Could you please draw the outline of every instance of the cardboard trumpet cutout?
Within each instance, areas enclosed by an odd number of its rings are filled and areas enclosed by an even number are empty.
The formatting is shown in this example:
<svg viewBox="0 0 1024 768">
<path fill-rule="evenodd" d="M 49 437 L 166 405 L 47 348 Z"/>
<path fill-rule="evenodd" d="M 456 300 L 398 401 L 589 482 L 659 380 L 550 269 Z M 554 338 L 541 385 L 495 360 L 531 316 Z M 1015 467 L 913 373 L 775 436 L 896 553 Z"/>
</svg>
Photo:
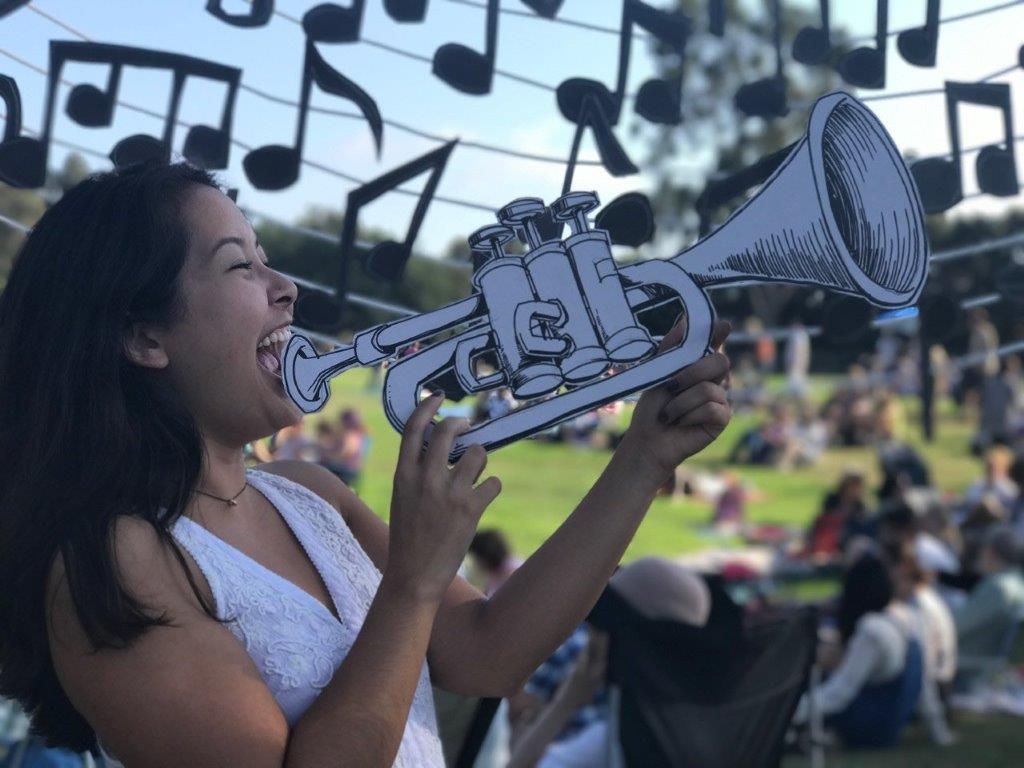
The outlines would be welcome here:
<svg viewBox="0 0 1024 768">
<path fill-rule="evenodd" d="M 572 191 L 548 205 L 535 197 L 515 200 L 497 213 L 498 223 L 482 227 L 468 239 L 475 254 L 472 296 L 432 311 L 358 332 L 352 343 L 318 356 L 309 339 L 294 334 L 283 355 L 282 375 L 287 394 L 306 414 L 322 409 L 329 395 L 328 380 L 351 367 L 380 364 L 410 345 L 447 333 L 444 338 L 390 364 L 383 387 L 384 408 L 389 421 L 400 433 L 421 398 L 421 391 L 442 377 L 453 375 L 467 394 L 508 386 L 522 405 L 506 415 L 475 425 L 458 438 L 452 458 L 474 443 L 492 450 L 630 394 L 656 385 L 707 354 L 714 314 L 706 289 L 727 284 L 782 282 L 819 287 L 860 297 L 882 308 L 908 307 L 916 302 L 925 282 L 929 252 L 919 194 L 897 148 L 877 118 L 853 97 L 837 91 L 818 100 L 811 113 L 807 133 L 757 193 L 716 230 L 677 256 L 617 266 L 607 231 L 590 228 L 587 213 L 599 205 L 595 193 Z M 671 303 L 680 305 L 688 320 L 685 338 L 675 347 L 658 352 L 658 340 L 640 320 L 644 312 Z M 546 216 L 567 224 L 572 232 L 564 239 L 545 239 L 536 224 Z M 530 248 L 525 255 L 506 254 L 502 247 L 518 233 Z M 495 372 L 480 374 L 480 360 L 496 361 Z"/>
</svg>

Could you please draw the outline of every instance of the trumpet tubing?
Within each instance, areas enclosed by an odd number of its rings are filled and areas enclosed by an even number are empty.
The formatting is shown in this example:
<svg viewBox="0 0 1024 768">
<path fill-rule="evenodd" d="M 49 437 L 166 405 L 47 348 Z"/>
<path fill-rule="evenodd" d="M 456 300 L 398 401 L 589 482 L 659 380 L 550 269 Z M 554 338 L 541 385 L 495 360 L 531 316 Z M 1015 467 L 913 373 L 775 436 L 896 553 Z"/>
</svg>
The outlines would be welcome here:
<svg viewBox="0 0 1024 768">
<path fill-rule="evenodd" d="M 353 345 L 317 357 L 308 341 L 296 334 L 287 346 L 283 369 L 286 391 L 306 413 L 319 409 L 327 399 L 327 379 L 350 366 L 381 361 L 404 345 L 462 325 L 464 331 L 398 361 L 389 369 L 384 388 L 385 411 L 390 422 L 401 432 L 425 386 L 451 373 L 468 393 L 508 385 L 518 399 L 539 398 L 566 386 L 567 391 L 528 403 L 506 415 L 473 427 L 458 438 L 452 458 L 474 443 L 492 449 L 606 403 L 661 382 L 706 352 L 714 313 L 705 289 L 730 283 L 781 282 L 812 285 L 859 296 L 878 306 L 892 308 L 913 305 L 923 288 L 928 265 L 928 245 L 918 191 L 897 149 L 875 116 L 849 95 L 834 92 L 818 101 L 810 116 L 807 133 L 764 185 L 717 230 L 671 259 L 653 259 L 620 268 L 614 261 L 608 232 L 589 229 L 586 213 L 598 204 L 594 193 L 571 192 L 550 205 L 551 215 L 570 224 L 573 233 L 563 241 L 541 241 L 537 218 L 549 210 L 538 198 L 517 199 L 499 212 L 500 226 L 483 227 L 469 238 L 479 265 L 474 274 L 475 296 L 431 312 L 360 332 Z M 685 338 L 675 347 L 656 354 L 654 341 L 635 315 L 667 294 L 682 303 L 689 320 Z M 517 229 L 530 247 L 526 256 L 505 255 L 502 246 Z M 475 361 L 485 354 L 497 360 L 500 370 L 482 378 L 475 372 Z M 610 378 L 603 375 L 611 363 L 634 364 Z"/>
</svg>

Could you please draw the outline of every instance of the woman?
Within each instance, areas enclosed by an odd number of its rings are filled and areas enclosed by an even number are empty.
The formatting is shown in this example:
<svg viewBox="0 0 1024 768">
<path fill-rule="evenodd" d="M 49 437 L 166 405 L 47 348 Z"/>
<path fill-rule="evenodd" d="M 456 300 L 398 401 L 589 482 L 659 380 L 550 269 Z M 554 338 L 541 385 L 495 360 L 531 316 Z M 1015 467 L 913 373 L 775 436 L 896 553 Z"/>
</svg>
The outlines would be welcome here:
<svg viewBox="0 0 1024 768">
<path fill-rule="evenodd" d="M 478 482 L 487 462 L 483 448 L 473 447 L 451 468 L 446 457 L 465 420 L 442 420 L 423 451 L 423 436 L 442 398 L 429 398 L 410 416 L 395 473 L 389 528 L 331 473 L 312 463 L 284 460 L 246 471 L 242 446 L 296 423 L 302 415 L 282 390 L 279 357 L 296 298 L 296 285 L 271 269 L 248 221 L 206 172 L 181 165 L 149 165 L 96 175 L 79 184 L 43 215 L 21 248 L 0 301 L 0 628 L 0 694 L 18 699 L 50 742 L 83 751 L 97 743 L 127 766 L 305 766 L 331 764 L 441 766 L 430 684 L 469 695 L 500 696 L 512 693 L 582 620 L 602 590 L 661 484 L 678 463 L 712 443 L 730 418 L 723 383 L 729 361 L 720 353 L 707 356 L 641 398 L 624 441 L 595 485 L 560 528 L 489 601 L 455 575 L 482 513 L 501 490 L 497 477 Z M 718 327 L 712 344 L 722 345 L 729 329 Z"/>
<path fill-rule="evenodd" d="M 838 610 L 838 629 L 842 644 L 842 657 L 837 668 L 823 685 L 815 691 L 813 706 L 838 733 L 848 748 L 895 746 L 903 728 L 917 707 L 923 680 L 923 660 L 916 623 L 908 608 L 897 600 L 893 582 L 885 564 L 875 554 L 864 554 L 853 564 L 844 579 Z M 812 703 L 805 693 L 793 718 L 796 724 L 806 723 L 810 716 Z"/>
</svg>

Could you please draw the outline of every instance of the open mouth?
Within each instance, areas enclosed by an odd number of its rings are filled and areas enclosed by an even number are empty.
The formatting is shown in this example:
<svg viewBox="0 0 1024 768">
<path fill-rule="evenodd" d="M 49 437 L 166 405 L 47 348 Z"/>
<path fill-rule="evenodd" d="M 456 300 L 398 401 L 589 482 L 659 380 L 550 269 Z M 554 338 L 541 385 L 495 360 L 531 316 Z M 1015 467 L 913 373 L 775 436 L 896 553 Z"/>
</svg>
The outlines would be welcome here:
<svg viewBox="0 0 1024 768">
<path fill-rule="evenodd" d="M 256 351 L 257 361 L 262 368 L 275 377 L 281 378 L 281 355 L 292 334 L 291 329 L 286 327 L 272 332 L 262 339 L 258 345 Z"/>
</svg>

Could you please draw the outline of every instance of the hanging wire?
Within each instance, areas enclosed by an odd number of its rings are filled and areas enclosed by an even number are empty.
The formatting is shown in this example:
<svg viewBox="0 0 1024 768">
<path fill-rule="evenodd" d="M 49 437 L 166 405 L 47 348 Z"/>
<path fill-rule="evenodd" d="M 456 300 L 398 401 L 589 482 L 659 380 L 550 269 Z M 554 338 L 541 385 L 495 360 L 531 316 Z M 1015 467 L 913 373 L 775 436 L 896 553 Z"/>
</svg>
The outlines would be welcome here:
<svg viewBox="0 0 1024 768">
<path fill-rule="evenodd" d="M 457 140 L 461 147 L 527 160 L 562 165 L 568 161 L 563 157 L 522 151 L 489 143 L 443 136 L 399 121 L 383 118 L 382 123 L 402 132 L 442 144 Z M 921 96 L 942 94 L 945 88 L 928 88 L 908 91 L 859 96 L 859 100 L 866 102 L 891 100 Z M 273 94 L 242 82 L 238 88 L 273 103 L 297 108 L 301 105 L 296 101 Z M 82 40 L 94 42 L 89 36 L 55 16 L 29 3 L 28 8 Z M 1024 3 L 1024 0 L 1014 0 L 997 6 L 949 17 L 939 23 L 949 23 L 993 12 Z M 365 119 L 361 113 L 310 105 L 307 111 L 361 121 Z M 303 162 L 327 173 L 355 183 L 361 183 L 351 176 L 303 158 Z M 1019 62 L 979 78 L 976 82 L 986 82 L 1019 70 Z M 1 48 L 0 53 L 46 76 L 47 70 Z M 429 58 L 414 54 L 374 41 L 363 40 L 372 45 L 406 54 L 417 60 L 432 62 Z M 164 116 L 157 112 L 116 100 L 122 106 L 162 120 Z M 577 166 L 602 166 L 600 159 L 582 159 L 577 161 Z M 811 100 L 791 102 L 792 108 L 809 109 L 815 102 Z M 301 26 L 301 20 L 282 11 L 275 10 L 275 14 Z M 502 13 L 540 18 L 531 13 L 510 9 L 501 9 Z M 436 195 L 436 200 L 462 206 L 467 202 Z M 571 23 L 585 28 L 618 32 L 609 28 L 577 22 Z M 454 2 L 475 7 L 487 7 L 472 0 L 448 0 Z M 419 196 L 417 192 L 398 188 L 399 193 Z M 963 150 L 967 152 L 980 150 L 984 145 Z M 904 30 L 893 30 L 890 34 L 898 34 Z M 1024 140 L 1024 136 L 1016 136 L 1015 141 Z M 62 78 L 62 84 L 73 85 Z M 233 142 L 244 148 L 249 148 L 239 142 Z M 570 22 L 556 18 L 551 21 Z M 951 157 L 951 153 L 936 157 Z M 188 125 L 179 120 L 179 125 Z"/>
<path fill-rule="evenodd" d="M 505 15 L 523 17 L 541 21 L 609 34 L 617 37 L 621 36 L 621 30 L 615 27 L 605 26 L 559 16 L 547 18 L 530 11 L 501 7 L 498 12 Z M 1022 4 L 1024 0 L 1011 0 L 1000 4 L 941 18 L 938 24 L 945 25 L 999 11 Z M 486 10 L 487 4 L 478 0 L 446 0 L 451 3 Z M 851 38 L 850 42 L 874 41 L 875 35 L 866 35 Z M 918 27 L 888 30 L 887 36 L 892 37 Z M 631 34 L 635 40 L 653 36 L 645 32 L 636 31 Z"/>
<path fill-rule="evenodd" d="M 397 304 L 386 302 L 353 292 L 346 293 L 345 299 L 357 305 L 386 312 L 400 316 L 414 316 L 420 312 Z M 333 288 L 309 280 L 282 272 L 280 273 L 297 284 L 310 289 L 324 292 L 331 296 L 335 293 Z M 0 223 L 27 235 L 32 228 L 0 213 Z"/>
<path fill-rule="evenodd" d="M 337 178 L 359 185 L 365 184 L 365 180 L 326 165 L 317 161 L 302 157 L 300 160 L 301 164 L 318 170 Z M 498 206 L 441 195 L 435 195 L 432 200 L 460 207 L 492 213 Z M 164 121 L 167 117 L 153 110 L 120 100 L 115 102 L 126 109 Z M 46 70 L 26 61 L 4 49 L 0 48 L 0 54 L 12 59 L 45 76 L 47 75 Z M 421 196 L 421 192 L 401 187 L 397 187 L 387 191 L 418 198 Z M 230 143 L 248 152 L 253 150 L 253 147 L 235 138 L 231 138 Z M 191 128 L 193 124 L 178 118 L 174 123 L 180 127 Z M 59 83 L 69 86 L 75 85 L 62 77 Z"/>
</svg>

